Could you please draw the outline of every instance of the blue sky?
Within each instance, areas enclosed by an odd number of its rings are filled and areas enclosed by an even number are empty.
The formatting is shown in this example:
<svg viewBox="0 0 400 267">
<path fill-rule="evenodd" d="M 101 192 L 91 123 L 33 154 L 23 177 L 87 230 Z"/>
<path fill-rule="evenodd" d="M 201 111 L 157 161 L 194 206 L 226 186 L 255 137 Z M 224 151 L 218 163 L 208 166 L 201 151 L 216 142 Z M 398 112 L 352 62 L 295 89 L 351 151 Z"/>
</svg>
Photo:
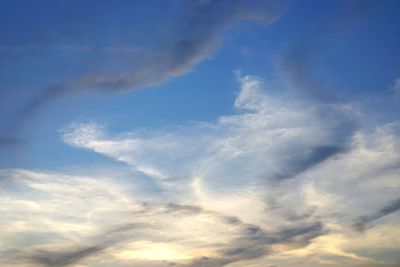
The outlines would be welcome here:
<svg viewBox="0 0 400 267">
<path fill-rule="evenodd" d="M 255 0 L 143 1 L 0 1 L 0 199 L 2 203 L 0 211 L 0 266 L 183 266 L 187 267 L 332 266 L 395 267 L 400 265 L 400 202 L 399 193 L 400 141 L 399 137 L 400 91 L 400 3 L 396 1 L 259 1 Z"/>
</svg>

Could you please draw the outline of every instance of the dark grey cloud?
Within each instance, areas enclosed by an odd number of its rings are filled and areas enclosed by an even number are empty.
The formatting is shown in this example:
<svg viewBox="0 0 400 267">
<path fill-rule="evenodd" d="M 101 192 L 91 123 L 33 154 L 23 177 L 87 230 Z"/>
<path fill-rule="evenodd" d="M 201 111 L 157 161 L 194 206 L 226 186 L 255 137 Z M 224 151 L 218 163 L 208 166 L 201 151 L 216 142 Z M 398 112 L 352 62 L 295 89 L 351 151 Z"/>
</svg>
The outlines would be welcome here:
<svg viewBox="0 0 400 267">
<path fill-rule="evenodd" d="M 219 251 L 220 257 L 211 258 L 205 257 L 199 258 L 185 265 L 179 265 L 177 266 L 192 267 L 219 267 L 227 265 L 231 263 L 246 260 L 251 260 L 263 257 L 270 253 L 269 248 L 271 245 L 282 244 L 288 244 L 296 247 L 305 246 L 314 238 L 326 233 L 320 221 L 303 226 L 284 229 L 276 233 L 266 233 L 259 227 L 255 225 L 251 225 L 243 224 L 241 235 L 225 247 Z"/>
<path fill-rule="evenodd" d="M 283 158 L 280 169 L 269 178 L 274 181 L 280 181 L 294 178 L 298 175 L 322 163 L 331 158 L 346 152 L 351 148 L 353 135 L 358 128 L 358 123 L 353 113 L 345 112 L 334 105 L 323 105 L 317 109 L 318 116 L 318 120 L 321 126 L 320 127 L 329 133 L 323 144 L 317 145 L 299 145 L 287 147 L 287 150 L 282 152 Z"/>
<path fill-rule="evenodd" d="M 79 244 L 62 248 L 43 250 L 22 250 L 10 250 L 6 253 L 7 255 L 8 262 L 17 263 L 28 263 L 40 266 L 62 267 L 63 266 L 72 266 L 89 257 L 97 255 L 101 253 L 108 248 L 118 244 L 127 240 L 133 240 L 141 229 L 152 227 L 138 223 L 126 223 L 126 224 L 115 226 L 110 229 L 102 231 L 100 234 L 81 242 L 85 244 Z"/>
<path fill-rule="evenodd" d="M 295 89 L 306 96 L 305 100 L 322 104 L 318 111 L 321 123 L 321 127 L 325 127 L 331 131 L 330 140 L 325 144 L 313 146 L 303 147 L 302 151 L 295 149 L 290 150 L 282 168 L 272 176 L 272 179 L 278 181 L 290 179 L 322 163 L 331 158 L 348 151 L 351 147 L 352 138 L 358 127 L 356 119 L 350 114 L 335 109 L 334 106 L 339 103 L 336 91 L 329 82 L 323 79 L 316 74 L 316 70 L 321 67 L 318 63 L 326 51 L 329 47 L 331 37 L 333 32 L 338 32 L 355 24 L 364 17 L 363 11 L 367 1 L 349 1 L 322 21 L 310 33 L 291 45 L 286 54 L 282 57 L 281 64 L 281 68 L 284 79 L 290 83 L 290 87 Z"/>
<path fill-rule="evenodd" d="M 296 155 L 294 155 L 287 160 L 283 163 L 284 169 L 272 176 L 274 180 L 284 180 L 288 179 L 293 178 L 307 170 L 317 165 L 331 157 L 341 152 L 345 151 L 345 147 L 339 145 L 335 145 L 329 146 L 324 145 L 320 146 L 312 147 L 305 148 L 305 151 L 300 152 Z"/>
<path fill-rule="evenodd" d="M 33 256 L 29 259 L 34 262 L 43 266 L 49 266 L 56 267 L 67 266 L 76 263 L 85 258 L 98 253 L 104 250 L 108 246 L 90 246 L 88 247 L 80 248 L 72 251 L 68 251 L 52 252 L 53 253 L 45 252 L 41 252 Z"/>
<path fill-rule="evenodd" d="M 371 214 L 363 216 L 360 216 L 353 225 L 354 229 L 361 232 L 365 230 L 368 224 L 383 217 L 391 214 L 396 212 L 400 210 L 400 198 L 393 201 L 387 205 L 382 207 L 382 208 L 375 212 Z"/>
<path fill-rule="evenodd" d="M 142 53 L 140 57 L 130 59 L 137 64 L 133 69 L 127 70 L 117 74 L 98 73 L 94 72 L 85 74 L 69 82 L 63 82 L 58 85 L 48 87 L 39 92 L 34 98 L 15 114 L 14 118 L 10 118 L 10 125 L 1 135 L 4 144 L 12 135 L 14 139 L 20 126 L 42 106 L 60 96 L 78 91 L 91 90 L 111 93 L 115 92 L 130 91 L 157 86 L 171 78 L 179 76 L 191 70 L 195 64 L 200 62 L 209 56 L 216 48 L 220 40 L 220 32 L 235 23 L 244 20 L 255 20 L 269 23 L 277 19 L 280 13 L 281 5 L 278 1 L 236 1 L 214 0 L 212 1 L 202 1 L 190 2 L 183 17 L 178 23 L 174 29 L 164 36 L 157 43 Z"/>
<path fill-rule="evenodd" d="M 223 246 L 219 251 L 219 256 L 211 258 L 209 257 L 200 257 L 187 264 L 179 265 L 181 264 L 172 263 L 173 266 L 195 267 L 219 267 L 227 265 L 231 263 L 246 260 L 256 259 L 268 255 L 270 252 L 270 246 L 278 244 L 286 244 L 295 247 L 299 247 L 306 246 L 313 239 L 326 233 L 322 223 L 318 221 L 314 222 L 309 222 L 303 221 L 297 226 L 282 229 L 276 232 L 267 232 L 257 225 L 245 223 L 236 218 L 233 222 L 224 220 L 226 223 L 237 226 L 240 230 L 237 238 L 236 238 L 230 243 Z M 227 216 L 210 211 L 204 211 L 208 213 L 213 213 L 220 218 L 224 219 Z M 231 220 L 230 216 L 227 217 Z"/>
<path fill-rule="evenodd" d="M 61 250 L 47 250 L 49 251 L 42 250 L 30 251 L 15 249 L 6 251 L 6 257 L 3 257 L 0 262 L 7 265 L 14 264 L 26 265 L 59 267 L 73 265 L 78 263 L 84 259 L 99 253 L 108 247 L 108 245 L 89 245 L 77 247 L 69 248 L 65 248 Z"/>
<path fill-rule="evenodd" d="M 227 215 L 212 211 L 203 209 L 203 208 L 199 206 L 189 205 L 184 205 L 173 203 L 167 203 L 165 206 L 165 210 L 167 213 L 171 213 L 182 212 L 190 214 L 207 214 L 216 217 L 222 222 L 228 225 L 238 225 L 242 224 L 241 220 L 238 217 L 232 216 Z"/>
</svg>

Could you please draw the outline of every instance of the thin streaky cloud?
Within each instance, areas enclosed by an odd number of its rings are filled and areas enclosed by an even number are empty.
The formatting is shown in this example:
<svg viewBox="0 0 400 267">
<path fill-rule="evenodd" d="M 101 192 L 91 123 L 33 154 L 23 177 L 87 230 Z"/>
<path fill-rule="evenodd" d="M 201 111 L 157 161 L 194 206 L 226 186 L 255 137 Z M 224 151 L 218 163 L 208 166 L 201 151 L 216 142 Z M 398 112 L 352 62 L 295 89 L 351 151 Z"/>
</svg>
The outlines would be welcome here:
<svg viewBox="0 0 400 267">
<path fill-rule="evenodd" d="M 94 91 L 111 93 L 116 92 L 130 91 L 157 86 L 171 78 L 180 76 L 192 70 L 194 66 L 208 57 L 213 53 L 220 42 L 220 32 L 237 22 L 253 20 L 268 24 L 278 19 L 280 13 L 277 1 L 237 1 L 233 2 L 216 0 L 195 3 L 180 23 L 183 27 L 178 27 L 177 31 L 169 33 L 165 40 L 159 41 L 157 46 L 151 48 L 151 50 L 140 53 L 140 58 L 134 58 L 130 60 L 140 62 L 134 69 L 126 70 L 118 74 L 111 75 L 106 73 L 86 73 L 70 81 L 44 88 L 20 110 L 15 114 L 14 118 L 3 132 L 2 144 L 8 140 L 7 135 L 16 136 L 20 127 L 44 105 L 63 95 L 81 91 Z"/>
</svg>

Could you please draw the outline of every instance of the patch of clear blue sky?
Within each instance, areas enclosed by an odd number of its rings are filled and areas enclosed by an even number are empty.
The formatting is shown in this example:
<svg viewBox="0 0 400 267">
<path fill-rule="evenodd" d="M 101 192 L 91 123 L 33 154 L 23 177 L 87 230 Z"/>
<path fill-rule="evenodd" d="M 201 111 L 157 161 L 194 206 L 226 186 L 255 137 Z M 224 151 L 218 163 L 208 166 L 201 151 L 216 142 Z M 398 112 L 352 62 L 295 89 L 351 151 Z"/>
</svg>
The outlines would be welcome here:
<svg viewBox="0 0 400 267">
<path fill-rule="evenodd" d="M 274 85 L 274 90 L 279 89 L 280 79 L 285 79 L 276 67 L 292 48 L 306 46 L 311 59 L 310 71 L 315 78 L 321 80 L 343 100 L 354 99 L 364 95 L 388 95 L 388 87 L 393 80 L 400 76 L 400 54 L 398 50 L 400 43 L 400 1 L 364 1 L 364 5 L 356 1 L 289 1 L 287 11 L 280 20 L 267 27 L 253 23 L 239 24 L 223 33 L 222 43 L 210 58 L 195 67 L 192 72 L 171 80 L 155 88 L 120 94 L 100 94 L 90 92 L 63 96 L 42 108 L 37 115 L 23 127 L 28 143 L 19 159 L 8 164 L 27 167 L 44 168 L 79 163 L 84 157 L 87 162 L 107 162 L 103 158 L 92 153 L 71 148 L 61 142 L 59 130 L 74 121 L 96 121 L 108 125 L 111 131 L 116 132 L 146 127 L 155 128 L 192 121 L 205 121 L 217 119 L 219 115 L 233 113 L 232 106 L 238 87 L 232 72 L 239 69 L 246 74 L 254 74 L 264 77 Z M 64 82 L 85 72 L 94 70 L 115 73 L 133 66 L 128 54 L 140 53 L 140 49 L 160 40 L 162 35 L 177 23 L 184 10 L 183 1 L 3 1 L 0 4 L 0 88 L 6 108 L 0 110 L 5 114 L 12 113 L 39 90 L 45 86 Z M 123 52 L 110 52 L 109 47 L 117 47 L 131 50 Z"/>
</svg>

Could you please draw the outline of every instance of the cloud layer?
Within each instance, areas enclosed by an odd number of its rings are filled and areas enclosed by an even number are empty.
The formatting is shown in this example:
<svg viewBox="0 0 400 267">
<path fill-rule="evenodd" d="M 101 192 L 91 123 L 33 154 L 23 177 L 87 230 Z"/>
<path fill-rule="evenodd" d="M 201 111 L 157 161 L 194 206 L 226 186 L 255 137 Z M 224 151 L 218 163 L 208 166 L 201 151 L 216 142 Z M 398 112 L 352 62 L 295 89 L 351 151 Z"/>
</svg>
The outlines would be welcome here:
<svg viewBox="0 0 400 267">
<path fill-rule="evenodd" d="M 98 153 L 124 164 L 127 168 L 116 167 L 105 170 L 85 171 L 85 176 L 76 171 L 55 172 L 13 169 L 1 171 L 1 219 L 0 266 L 177 266 L 194 267 L 247 266 L 395 266 L 399 264 L 398 250 L 400 246 L 398 205 L 400 155 L 399 122 L 376 126 L 374 130 L 364 130 L 356 123 L 363 115 L 349 105 L 334 103 L 314 104 L 291 101 L 267 92 L 263 80 L 255 76 L 243 76 L 237 75 L 240 89 L 234 104 L 235 114 L 222 116 L 214 121 L 167 127 L 157 130 L 141 130 L 117 134 L 108 133 L 106 127 L 93 123 L 73 123 L 63 130 L 63 139 L 67 144 Z"/>
</svg>

